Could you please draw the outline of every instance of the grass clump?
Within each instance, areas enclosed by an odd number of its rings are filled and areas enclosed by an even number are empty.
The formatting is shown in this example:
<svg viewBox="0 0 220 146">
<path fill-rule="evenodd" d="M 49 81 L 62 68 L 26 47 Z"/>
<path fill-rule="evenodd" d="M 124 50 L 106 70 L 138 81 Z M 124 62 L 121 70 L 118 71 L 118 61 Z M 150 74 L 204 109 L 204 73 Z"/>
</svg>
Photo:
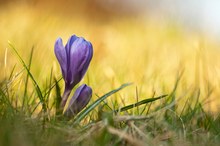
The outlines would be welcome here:
<svg viewBox="0 0 220 146">
<path fill-rule="evenodd" d="M 181 97 L 177 97 L 176 94 L 181 77 L 185 73 L 181 72 L 177 77 L 172 91 L 166 95 L 155 97 L 154 93 L 152 97 L 141 100 L 137 99 L 135 103 L 123 106 L 115 100 L 113 108 L 107 99 L 110 96 L 115 94 L 121 90 L 131 84 L 125 84 L 105 94 L 89 104 L 86 108 L 75 117 L 71 119 L 67 119 L 57 109 L 60 102 L 60 79 L 54 79 L 52 72 L 44 88 L 40 88 L 31 72 L 31 63 L 33 51 L 31 53 L 28 66 L 20 56 L 17 51 L 13 48 L 24 68 L 20 74 L 20 80 L 24 78 L 24 88 L 18 90 L 15 85 L 16 79 L 19 75 L 15 75 L 12 70 L 11 74 L 8 78 L 1 81 L 0 92 L 0 145 L 54 145 L 135 145 L 135 146 L 150 145 L 219 145 L 220 141 L 220 114 L 214 115 L 205 111 L 203 107 L 205 103 L 200 101 L 200 89 L 192 90 Z M 182 107 L 180 100 L 188 96 Z M 28 83 L 32 80 L 32 84 Z M 24 74 L 26 70 L 26 75 Z"/>
</svg>

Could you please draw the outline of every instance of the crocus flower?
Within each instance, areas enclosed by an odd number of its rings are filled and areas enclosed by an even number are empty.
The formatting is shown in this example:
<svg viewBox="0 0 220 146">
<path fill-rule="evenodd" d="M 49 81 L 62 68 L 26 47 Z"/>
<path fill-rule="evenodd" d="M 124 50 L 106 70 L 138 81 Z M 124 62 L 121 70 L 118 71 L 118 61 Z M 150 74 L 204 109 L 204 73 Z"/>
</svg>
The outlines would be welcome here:
<svg viewBox="0 0 220 146">
<path fill-rule="evenodd" d="M 69 39 L 64 48 L 63 44 L 62 39 L 58 38 L 55 43 L 55 54 L 57 58 L 61 68 L 63 78 L 65 81 L 65 88 L 64 93 L 62 97 L 61 107 L 64 107 L 68 97 L 71 91 L 75 85 L 79 83 L 85 74 L 87 70 L 93 55 L 93 49 L 92 45 L 88 40 L 87 42 L 84 38 L 73 35 Z"/>
<path fill-rule="evenodd" d="M 76 90 L 73 96 L 70 101 L 68 106 L 64 114 L 65 116 L 70 117 L 71 117 L 77 114 L 78 113 L 87 105 L 91 98 L 92 94 L 92 89 L 88 86 L 84 84 L 82 85 L 78 88 Z"/>
</svg>

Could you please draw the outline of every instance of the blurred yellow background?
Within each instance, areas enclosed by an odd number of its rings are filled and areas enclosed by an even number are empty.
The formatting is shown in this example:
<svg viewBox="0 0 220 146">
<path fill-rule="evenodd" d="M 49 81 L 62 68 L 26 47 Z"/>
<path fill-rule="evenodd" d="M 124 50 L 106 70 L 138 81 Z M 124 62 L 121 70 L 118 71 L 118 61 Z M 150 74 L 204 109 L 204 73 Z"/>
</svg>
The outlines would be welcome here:
<svg viewBox="0 0 220 146">
<path fill-rule="evenodd" d="M 137 98 L 136 87 L 139 100 L 151 97 L 155 91 L 155 96 L 163 94 L 169 94 L 173 88 L 179 72 L 184 71 L 176 94 L 178 98 L 185 97 L 180 102 L 186 100 L 189 95 L 200 89 L 201 100 L 210 96 L 206 106 L 207 110 L 215 112 L 219 110 L 220 100 L 219 101 L 220 91 L 220 47 L 219 43 L 209 36 L 199 32 L 195 32 L 185 29 L 174 20 L 154 17 L 152 13 L 142 12 L 143 8 L 132 8 L 132 4 L 120 3 L 104 3 L 100 0 L 92 1 L 87 0 L 83 1 L 51 1 L 36 0 L 30 1 L 26 0 L 8 1 L 0 2 L 0 68 L 2 69 L 0 73 L 0 80 L 6 79 L 9 75 L 14 65 L 16 64 L 15 72 L 18 73 L 24 69 L 9 46 L 8 41 L 12 43 L 27 63 L 32 46 L 34 50 L 33 62 L 31 68 L 32 73 L 42 87 L 49 76 L 52 68 L 56 77 L 61 76 L 59 65 L 54 54 L 54 42 L 59 37 L 63 38 L 64 45 L 72 33 L 82 37 L 92 42 L 94 49 L 94 55 L 91 64 L 83 82 L 89 84 L 93 89 L 95 94 L 101 95 L 124 83 L 133 82 L 133 86 L 127 88 L 110 99 L 121 101 L 121 97 L 127 105 L 134 102 Z M 22 76 L 24 73 L 14 80 L 18 89 L 23 85 Z M 94 94 L 93 99 L 97 98 Z"/>
</svg>

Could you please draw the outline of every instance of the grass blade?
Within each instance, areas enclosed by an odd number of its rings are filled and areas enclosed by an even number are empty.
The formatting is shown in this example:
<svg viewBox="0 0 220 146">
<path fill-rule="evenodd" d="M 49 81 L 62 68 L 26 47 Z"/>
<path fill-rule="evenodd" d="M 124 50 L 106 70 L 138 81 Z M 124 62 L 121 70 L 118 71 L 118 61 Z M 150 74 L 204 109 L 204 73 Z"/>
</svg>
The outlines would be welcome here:
<svg viewBox="0 0 220 146">
<path fill-rule="evenodd" d="M 25 103 L 27 104 L 26 100 L 27 98 L 26 99 L 28 87 L 29 75 L 30 74 L 27 74 L 25 82 L 24 92 L 23 99 L 22 107 L 24 107 Z M 32 47 L 30 55 L 29 62 L 27 68 L 28 66 L 28 70 L 30 70 L 33 56 L 34 47 Z"/>
<path fill-rule="evenodd" d="M 13 76 L 14 71 L 16 67 L 16 64 L 15 64 L 12 69 L 10 74 L 8 80 L 11 80 Z"/>
<path fill-rule="evenodd" d="M 43 111 L 46 112 L 47 108 L 46 110 L 46 104 L 45 104 L 43 96 L 40 88 L 33 76 L 28 67 L 25 63 L 24 61 L 17 51 L 13 45 L 9 42 L 10 47 L 13 49 L 20 61 L 26 70 L 29 76 L 33 83 L 39 98 L 42 106 Z"/>
<path fill-rule="evenodd" d="M 44 100 L 47 105 L 48 108 L 49 106 L 49 97 L 51 93 L 52 88 L 50 88 L 47 93 L 47 94 L 44 95 Z M 53 69 L 52 67 L 49 80 L 49 87 L 51 87 L 52 83 Z"/>
<path fill-rule="evenodd" d="M 64 78 L 60 77 L 59 76 L 58 81 L 56 78 L 53 84 L 51 82 L 51 86 L 50 87 L 45 89 L 45 90 L 42 91 L 43 94 L 44 92 L 44 96 L 45 96 L 50 93 L 51 90 L 55 87 L 56 87 L 56 85 Z"/>
<path fill-rule="evenodd" d="M 90 112 L 98 105 L 108 97 L 117 92 L 130 85 L 131 85 L 131 83 L 127 83 L 120 86 L 120 87 L 114 90 L 113 90 L 102 96 L 89 106 L 78 115 L 74 120 L 75 122 L 73 123 L 78 123 Z"/>
<path fill-rule="evenodd" d="M 56 89 L 55 87 L 56 91 L 56 97 L 54 103 L 55 101 L 56 115 L 61 115 L 62 114 L 62 110 L 60 110 L 60 105 L 62 98 L 61 99 L 61 94 L 59 84 L 58 85 L 59 80 L 57 81 L 55 77 L 54 79 L 56 84 L 55 85 Z"/>
<path fill-rule="evenodd" d="M 161 95 L 161 96 L 153 98 L 145 99 L 136 103 L 132 104 L 129 105 L 116 110 L 113 112 L 120 112 L 118 111 L 122 112 L 133 108 L 136 107 L 140 106 L 140 105 L 149 103 L 157 100 L 163 98 L 167 96 L 168 95 Z"/>
</svg>

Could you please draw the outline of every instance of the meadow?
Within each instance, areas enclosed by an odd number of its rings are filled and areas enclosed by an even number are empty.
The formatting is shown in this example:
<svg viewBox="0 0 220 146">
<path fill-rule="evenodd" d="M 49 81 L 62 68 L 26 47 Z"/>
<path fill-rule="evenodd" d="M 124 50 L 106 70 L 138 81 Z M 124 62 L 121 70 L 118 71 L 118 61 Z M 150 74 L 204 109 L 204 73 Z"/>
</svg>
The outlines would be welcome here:
<svg viewBox="0 0 220 146">
<path fill-rule="evenodd" d="M 107 12 L 99 10 L 93 5 L 89 10 L 84 4 L 80 7 L 76 6 L 72 9 L 68 4 L 64 6 L 38 3 L 10 3 L 0 6 L 0 66 L 1 70 L 0 75 L 0 145 L 29 145 L 119 145 L 176 145 L 180 146 L 197 145 L 220 145 L 220 117 L 219 113 L 220 97 L 220 44 L 204 34 L 192 32 L 183 28 L 173 21 L 169 20 L 163 22 L 140 15 L 126 15 Z M 80 84 L 85 83 L 92 87 L 93 91 L 92 99 L 84 110 L 75 117 L 68 119 L 61 114 L 57 114 L 57 103 L 64 89 L 64 83 L 58 62 L 54 53 L 54 41 L 59 37 L 63 38 L 64 45 L 72 34 L 83 37 L 93 43 L 94 54 L 87 73 Z M 46 104 L 46 109 L 42 109 L 42 104 Z"/>
</svg>

